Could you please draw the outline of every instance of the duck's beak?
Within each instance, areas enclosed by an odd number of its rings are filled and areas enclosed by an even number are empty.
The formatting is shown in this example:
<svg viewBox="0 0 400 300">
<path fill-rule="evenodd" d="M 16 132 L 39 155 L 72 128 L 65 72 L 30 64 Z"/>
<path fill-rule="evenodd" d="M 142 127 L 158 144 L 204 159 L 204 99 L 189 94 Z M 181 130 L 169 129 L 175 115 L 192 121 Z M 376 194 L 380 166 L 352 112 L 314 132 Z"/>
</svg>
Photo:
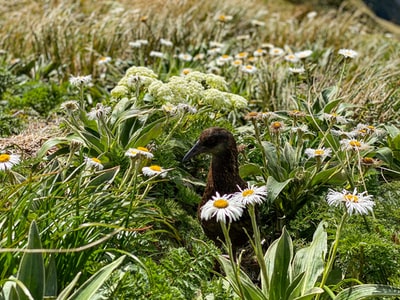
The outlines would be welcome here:
<svg viewBox="0 0 400 300">
<path fill-rule="evenodd" d="M 201 141 L 197 141 L 195 145 L 186 153 L 182 160 L 183 163 L 189 160 L 197 155 L 206 151 L 206 147 L 203 146 L 200 142 Z"/>
</svg>

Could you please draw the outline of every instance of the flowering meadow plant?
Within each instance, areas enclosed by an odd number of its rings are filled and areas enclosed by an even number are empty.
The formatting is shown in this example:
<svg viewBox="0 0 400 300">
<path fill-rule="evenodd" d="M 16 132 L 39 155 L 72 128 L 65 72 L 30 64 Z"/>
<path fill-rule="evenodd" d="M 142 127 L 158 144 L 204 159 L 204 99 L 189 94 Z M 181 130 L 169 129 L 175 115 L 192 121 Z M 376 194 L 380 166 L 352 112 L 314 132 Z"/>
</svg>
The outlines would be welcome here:
<svg viewBox="0 0 400 300">
<path fill-rule="evenodd" d="M 314 11 L 303 11 L 289 2 L 217 1 L 166 1 L 162 3 L 137 1 L 61 1 L 23 2 L 17 0 L 0 21 L 6 35 L 1 41 L 0 58 L 0 299 L 87 299 L 238 299 L 357 299 L 365 297 L 399 297 L 399 215 L 400 133 L 398 115 L 400 100 L 398 90 L 400 57 L 396 37 L 352 2 L 339 10 L 316 6 Z M 238 188 L 236 193 L 212 195 L 200 211 L 200 219 L 220 226 L 225 238 L 221 247 L 206 238 L 196 214 L 210 165 L 206 156 L 193 159 L 190 164 L 182 164 L 182 157 L 201 131 L 214 125 L 230 130 L 236 139 L 240 177 L 249 184 Z M 232 250 L 229 232 L 245 216 L 251 219 L 247 246 Z M 24 132 L 13 124 L 24 124 Z"/>
</svg>

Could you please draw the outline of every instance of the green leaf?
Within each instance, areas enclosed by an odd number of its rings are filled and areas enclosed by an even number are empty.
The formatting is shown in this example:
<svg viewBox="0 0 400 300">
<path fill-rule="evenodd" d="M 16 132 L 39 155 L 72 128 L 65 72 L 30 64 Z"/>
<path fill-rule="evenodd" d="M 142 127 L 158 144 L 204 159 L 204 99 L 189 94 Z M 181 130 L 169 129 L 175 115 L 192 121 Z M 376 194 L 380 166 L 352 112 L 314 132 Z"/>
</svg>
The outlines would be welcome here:
<svg viewBox="0 0 400 300">
<path fill-rule="evenodd" d="M 163 131 L 164 127 L 164 124 L 160 122 L 160 120 L 157 121 L 152 123 L 147 126 L 143 129 L 141 134 L 139 138 L 138 137 L 132 146 L 134 147 L 145 146 L 150 142 L 150 141 L 155 139 L 161 135 Z"/>
<path fill-rule="evenodd" d="M 267 272 L 269 279 L 269 290 L 267 291 L 263 290 L 263 292 L 268 292 L 268 299 L 272 300 L 285 299 L 287 289 L 289 287 L 292 276 L 290 268 L 290 263 L 293 257 L 293 246 L 292 241 L 288 233 L 284 227 L 282 233 L 282 234 L 276 242 L 273 247 L 273 252 L 268 249 L 264 257 L 265 262 L 267 267 Z"/>
<path fill-rule="evenodd" d="M 81 272 L 78 272 L 77 274 L 68 286 L 64 288 L 64 289 L 59 295 L 57 298 L 57 300 L 66 300 L 67 298 L 70 294 L 74 288 L 78 281 L 81 274 Z"/>
<path fill-rule="evenodd" d="M 254 176 L 261 175 L 262 172 L 260 166 L 256 164 L 250 163 L 249 164 L 241 165 L 239 169 L 239 173 L 242 178 L 245 178 L 249 176 Z"/>
<path fill-rule="evenodd" d="M 321 222 L 314 233 L 313 239 L 310 245 L 297 251 L 293 261 L 293 276 L 303 275 L 297 287 L 291 292 L 289 299 L 294 299 L 297 297 L 305 295 L 314 287 L 319 277 L 323 273 L 325 258 L 327 251 L 327 243 L 326 222 Z"/>
<path fill-rule="evenodd" d="M 27 288 L 31 294 L 34 299 L 42 299 L 44 295 L 45 277 L 45 271 L 43 257 L 42 253 L 30 253 L 26 252 L 22 257 L 17 275 L 17 279 L 23 283 Z M 38 229 L 35 221 L 32 221 L 29 232 L 28 237 L 28 242 L 27 249 L 40 249 L 42 248 Z M 20 299 L 29 299 L 21 289 L 18 285 L 17 289 Z"/>
<path fill-rule="evenodd" d="M 275 180 L 272 176 L 269 176 L 266 183 L 268 194 L 268 201 L 272 202 L 273 201 L 277 198 L 281 191 L 290 183 L 292 179 L 289 179 L 283 182 L 279 182 Z"/>
<path fill-rule="evenodd" d="M 67 299 L 71 300 L 90 299 L 103 284 L 109 277 L 114 270 L 121 264 L 125 257 L 126 256 L 121 256 L 120 258 L 102 268 L 92 276 L 73 294 Z"/>
<path fill-rule="evenodd" d="M 114 180 L 118 173 L 121 167 L 117 166 L 100 172 L 99 171 L 100 174 L 91 180 L 88 184 L 88 186 L 97 187 L 102 185 L 105 183 L 111 184 Z"/>
<path fill-rule="evenodd" d="M 334 185 L 340 185 L 344 183 L 347 179 L 344 175 L 341 174 L 341 166 L 335 166 L 335 167 L 321 171 L 314 176 L 311 181 L 311 187 L 328 183 Z"/>
<path fill-rule="evenodd" d="M 45 296 L 56 297 L 57 295 L 57 274 L 56 269 L 55 256 L 51 255 L 49 259 L 49 262 L 45 272 L 46 276 L 45 287 Z"/>
<path fill-rule="evenodd" d="M 241 285 L 244 295 L 244 299 L 255 300 L 265 300 L 267 299 L 257 285 L 253 283 L 251 279 L 241 270 L 239 272 L 239 278 L 240 282 L 237 282 L 237 278 L 235 275 L 234 270 L 231 264 L 230 260 L 221 255 L 217 257 L 220 264 L 226 275 L 225 280 L 227 280 L 231 286 L 238 296 L 240 295 L 240 291 L 239 284 Z"/>
<path fill-rule="evenodd" d="M 344 290 L 339 293 L 334 299 L 337 300 L 349 300 L 362 299 L 370 297 L 374 297 L 375 298 L 379 297 L 400 296 L 400 288 L 385 285 L 369 284 L 361 285 L 351 287 Z"/>
</svg>

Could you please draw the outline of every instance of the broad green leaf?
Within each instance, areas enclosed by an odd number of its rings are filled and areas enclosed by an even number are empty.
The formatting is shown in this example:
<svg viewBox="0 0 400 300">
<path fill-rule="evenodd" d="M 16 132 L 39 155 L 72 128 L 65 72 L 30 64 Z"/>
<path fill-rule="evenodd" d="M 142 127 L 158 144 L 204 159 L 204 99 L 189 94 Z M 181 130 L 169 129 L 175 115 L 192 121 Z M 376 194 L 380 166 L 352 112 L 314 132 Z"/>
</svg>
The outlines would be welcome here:
<svg viewBox="0 0 400 300">
<path fill-rule="evenodd" d="M 76 276 L 74 278 L 64 289 L 59 295 L 57 298 L 57 300 L 66 300 L 69 295 L 70 295 L 78 281 L 80 277 L 81 273 L 82 272 L 78 272 Z"/>
<path fill-rule="evenodd" d="M 118 173 L 121 167 L 117 166 L 100 172 L 99 171 L 100 174 L 94 178 L 89 182 L 88 186 L 97 187 L 104 184 L 104 183 L 108 183 L 111 184 L 114 180 Z"/>
<path fill-rule="evenodd" d="M 241 285 L 244 295 L 244 299 L 255 300 L 267 300 L 267 299 L 257 285 L 253 283 L 251 279 L 241 270 L 239 270 L 239 278 L 240 282 L 238 282 L 236 277 L 232 266 L 230 260 L 229 260 L 221 255 L 217 258 L 220 264 L 226 275 L 225 279 L 226 279 L 237 294 L 240 295 L 240 291 L 239 284 Z"/>
<path fill-rule="evenodd" d="M 343 183 L 347 180 L 346 177 L 341 174 L 341 167 L 339 166 L 335 166 L 335 167 L 321 171 L 314 176 L 311 181 L 311 187 L 328 183 L 334 185 L 339 185 Z"/>
<path fill-rule="evenodd" d="M 368 284 L 360 285 L 351 287 L 344 290 L 339 293 L 333 300 L 350 300 L 363 299 L 371 297 L 377 298 L 378 297 L 386 297 L 393 296 L 400 297 L 400 288 L 395 287 L 386 285 Z"/>
<path fill-rule="evenodd" d="M 279 182 L 275 180 L 272 176 L 269 176 L 266 183 L 268 194 L 268 201 L 272 202 L 273 201 L 277 198 L 281 191 L 289 184 L 292 179 L 289 179 L 283 182 Z"/>
<path fill-rule="evenodd" d="M 285 299 L 287 289 L 289 286 L 292 277 L 290 268 L 290 264 L 292 260 L 293 256 L 293 248 L 292 241 L 288 233 L 284 227 L 282 233 L 282 234 L 278 240 L 274 244 L 274 251 L 268 252 L 269 248 L 264 258 L 267 266 L 267 273 L 269 277 L 269 281 L 268 300 L 274 300 Z"/>
<path fill-rule="evenodd" d="M 114 270 L 121 264 L 125 257 L 126 256 L 121 256 L 120 258 L 102 268 L 92 276 L 73 294 L 67 299 L 72 300 L 90 299 L 109 277 Z"/>
<path fill-rule="evenodd" d="M 49 259 L 49 262 L 45 272 L 46 281 L 45 282 L 45 296 L 57 297 L 57 274 L 56 269 L 55 256 L 51 255 Z"/>
<path fill-rule="evenodd" d="M 243 178 L 245 178 L 249 176 L 256 176 L 261 174 L 262 173 L 261 168 L 259 165 L 251 163 L 247 164 L 240 166 L 239 171 L 240 176 Z"/>
<path fill-rule="evenodd" d="M 159 137 L 163 131 L 164 127 L 164 124 L 159 120 L 155 122 L 154 122 L 147 126 L 143 129 L 139 138 L 137 138 L 133 145 L 131 145 L 135 147 L 148 145 L 147 144 L 151 142 L 150 141 L 155 139 Z"/>
<path fill-rule="evenodd" d="M 27 288 L 30 292 L 34 299 L 42 299 L 44 295 L 45 277 L 45 271 L 43 257 L 42 253 L 30 253 L 26 252 L 23 256 L 20 263 L 17 275 L 17 279 L 23 283 Z M 42 248 L 38 229 L 35 221 L 32 221 L 29 231 L 28 238 L 28 242 L 27 249 L 40 249 Z M 20 299 L 28 299 L 28 298 L 18 285 L 17 289 Z"/>
<path fill-rule="evenodd" d="M 321 294 L 325 292 L 324 291 L 323 289 L 318 287 L 314 287 L 305 293 L 305 295 L 292 299 L 295 300 L 309 300 L 314 299 L 314 298 L 317 294 Z"/>
<path fill-rule="evenodd" d="M 298 286 L 293 290 L 289 298 L 290 299 L 295 299 L 296 297 L 303 296 L 314 287 L 319 277 L 323 273 L 325 258 L 327 251 L 327 243 L 326 222 L 321 222 L 314 233 L 313 239 L 310 245 L 297 251 L 293 261 L 293 276 L 298 276 L 299 274 L 303 274 Z"/>
</svg>

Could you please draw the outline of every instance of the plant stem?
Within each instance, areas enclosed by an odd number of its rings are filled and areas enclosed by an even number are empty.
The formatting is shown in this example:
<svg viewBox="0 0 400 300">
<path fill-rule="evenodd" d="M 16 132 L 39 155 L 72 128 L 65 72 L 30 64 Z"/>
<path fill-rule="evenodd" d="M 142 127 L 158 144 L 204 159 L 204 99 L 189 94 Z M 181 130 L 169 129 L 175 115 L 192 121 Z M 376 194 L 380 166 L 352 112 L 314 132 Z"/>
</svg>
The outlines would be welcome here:
<svg viewBox="0 0 400 300">
<path fill-rule="evenodd" d="M 238 292 L 240 299 L 245 299 L 242 285 L 239 274 L 240 268 L 241 267 L 236 264 L 234 257 L 231 240 L 229 235 L 229 231 L 225 223 L 220 221 L 220 225 L 222 229 L 225 240 L 225 244 L 228 251 L 228 254 L 231 265 L 235 276 L 235 280 L 239 289 Z"/>
<path fill-rule="evenodd" d="M 335 259 L 338 247 L 340 236 L 346 219 L 348 215 L 347 210 L 343 215 L 341 219 L 340 223 L 337 229 L 335 239 L 330 250 L 327 264 L 324 271 L 320 285 L 320 288 L 324 288 L 326 282 L 330 272 L 331 272 Z M 317 300 L 320 298 L 321 294 L 318 294 L 315 299 Z"/>
<path fill-rule="evenodd" d="M 263 253 L 260 234 L 259 227 L 258 228 L 255 212 L 255 208 L 254 203 L 253 205 L 249 205 L 248 209 L 252 225 L 254 237 L 254 249 L 257 259 L 259 265 L 261 270 L 262 278 L 262 285 L 266 287 L 266 290 L 269 290 L 269 283 L 268 279 L 266 266 Z"/>
</svg>

